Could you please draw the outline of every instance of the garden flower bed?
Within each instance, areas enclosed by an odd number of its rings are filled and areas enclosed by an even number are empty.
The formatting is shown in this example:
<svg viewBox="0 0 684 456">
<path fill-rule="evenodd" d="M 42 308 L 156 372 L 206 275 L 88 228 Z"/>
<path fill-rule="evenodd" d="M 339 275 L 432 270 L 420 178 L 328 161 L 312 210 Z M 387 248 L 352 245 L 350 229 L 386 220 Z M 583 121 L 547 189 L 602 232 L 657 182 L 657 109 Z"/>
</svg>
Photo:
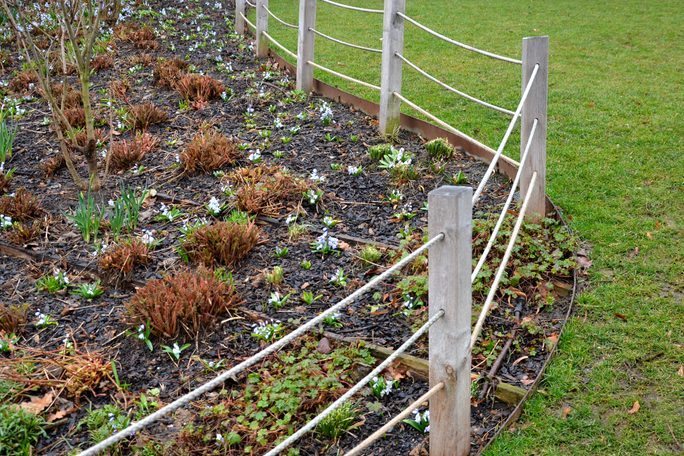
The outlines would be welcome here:
<svg viewBox="0 0 684 456">
<path fill-rule="evenodd" d="M 88 447 L 245 358 L 344 297 L 424 241 L 427 218 L 427 192 L 442 185 L 477 185 L 487 165 L 440 141 L 428 143 L 406 131 L 391 139 L 378 137 L 374 120 L 347 106 L 295 91 L 290 77 L 270 61 L 256 59 L 250 42 L 232 33 L 231 19 L 219 3 L 151 1 L 125 7 L 121 20 L 98 38 L 91 87 L 97 129 L 96 159 L 107 168 L 98 191 L 80 192 L 66 169 L 49 109 L 33 76 L 24 67 L 6 20 L 0 29 L 3 49 L 0 75 L 3 125 L 15 131 L 11 153 L 6 149 L 0 182 L 0 391 L 2 412 L 32 431 L 26 441 L 12 442 L 17 450 L 34 446 L 37 454 L 65 454 Z M 291 433 L 349 388 L 378 358 L 366 343 L 395 348 L 427 319 L 427 257 L 420 257 L 399 276 L 326 322 L 322 328 L 251 370 L 244 378 L 213 393 L 117 447 L 116 452 L 156 454 L 260 454 Z M 571 299 L 574 241 L 557 219 L 546 219 L 542 224 L 525 226 L 499 296 L 473 358 L 473 450 L 483 447 L 515 407 L 482 392 L 488 371 L 513 333 L 514 339 L 496 376 L 499 380 L 525 389 L 534 382 L 561 330 Z M 349 449 L 428 389 L 420 374 L 397 364 L 353 402 L 300 442 L 298 454 L 335 454 L 336 449 Z M 509 181 L 498 174 L 491 180 L 474 212 L 474 259 L 482 251 L 508 191 Z M 76 74 L 54 70 L 53 81 L 65 102 L 72 103 L 69 138 L 77 171 L 85 172 L 89 163 L 79 152 L 80 116 Z M 423 412 L 371 448 L 372 454 L 407 454 L 425 439 Z M 473 287 L 475 307 L 482 301 L 504 249 L 496 246 Z M 415 344 L 412 355 L 426 358 L 427 339 Z M 325 330 L 360 342 L 324 336 Z"/>
</svg>

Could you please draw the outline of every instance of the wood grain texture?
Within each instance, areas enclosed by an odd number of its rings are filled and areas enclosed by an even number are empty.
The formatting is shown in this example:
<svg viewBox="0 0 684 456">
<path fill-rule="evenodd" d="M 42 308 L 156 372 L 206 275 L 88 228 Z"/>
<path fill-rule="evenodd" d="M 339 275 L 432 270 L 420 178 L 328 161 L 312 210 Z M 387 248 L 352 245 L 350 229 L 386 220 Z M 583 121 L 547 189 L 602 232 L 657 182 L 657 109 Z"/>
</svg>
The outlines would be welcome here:
<svg viewBox="0 0 684 456">
<path fill-rule="evenodd" d="M 268 42 L 267 38 L 263 36 L 262 32 L 268 32 L 268 19 L 269 17 L 266 8 L 268 8 L 268 0 L 256 0 L 256 55 L 260 58 L 268 57 Z"/>
<path fill-rule="evenodd" d="M 527 193 L 532 175 L 536 170 L 538 176 L 534 186 L 526 217 L 528 221 L 537 222 L 546 215 L 546 201 L 545 197 L 546 177 L 546 147 L 547 123 L 548 71 L 548 59 L 549 41 L 547 35 L 538 37 L 527 37 L 523 39 L 522 89 L 526 87 L 537 63 L 540 66 L 521 114 L 521 155 L 527 143 L 534 119 L 538 119 L 538 125 L 532 141 L 526 165 L 522 171 L 521 180 L 521 194 Z"/>
<path fill-rule="evenodd" d="M 299 19 L 297 61 L 296 76 L 296 88 L 308 94 L 313 90 L 313 84 L 314 68 L 306 62 L 314 60 L 314 51 L 315 35 L 310 29 L 315 28 L 316 16 L 316 0 L 300 0 L 299 9 Z"/>
<path fill-rule="evenodd" d="M 382 62 L 381 69 L 381 88 L 379 118 L 380 133 L 386 135 L 394 133 L 400 126 L 400 101 L 393 96 L 393 92 L 401 93 L 402 75 L 402 62 L 394 53 L 403 53 L 404 35 L 404 19 L 397 15 L 397 12 L 405 13 L 405 0 L 385 0 L 384 7 L 383 30 Z"/>
<path fill-rule="evenodd" d="M 429 307 L 430 317 L 443 310 L 445 315 L 431 327 L 429 333 L 429 380 L 431 387 L 443 381 L 446 387 L 430 400 L 430 454 L 436 456 L 462 456 L 470 453 L 470 369 L 471 365 L 469 349 L 472 297 L 471 293 L 472 191 L 470 187 L 444 186 L 430 192 L 428 196 L 429 208 L 428 221 L 429 239 L 441 233 L 445 234 L 443 241 L 430 248 L 428 261 Z"/>
</svg>

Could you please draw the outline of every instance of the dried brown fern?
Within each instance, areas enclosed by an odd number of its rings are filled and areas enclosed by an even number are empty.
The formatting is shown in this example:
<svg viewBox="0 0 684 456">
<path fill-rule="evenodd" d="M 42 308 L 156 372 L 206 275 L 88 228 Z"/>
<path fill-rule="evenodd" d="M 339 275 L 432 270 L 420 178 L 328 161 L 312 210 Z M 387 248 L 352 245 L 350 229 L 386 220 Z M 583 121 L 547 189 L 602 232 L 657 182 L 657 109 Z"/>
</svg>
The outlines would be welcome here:
<svg viewBox="0 0 684 456">
<path fill-rule="evenodd" d="M 158 60 L 154 68 L 153 76 L 155 84 L 160 87 L 169 89 L 174 88 L 182 76 L 186 74 L 188 67 L 188 62 L 175 58 L 168 60 Z"/>
<path fill-rule="evenodd" d="M 43 214 L 44 211 L 41 204 L 36 197 L 24 188 L 22 187 L 15 192 L 14 196 L 6 195 L 0 198 L 0 213 L 9 216 L 14 220 L 19 221 L 26 221 L 37 217 Z"/>
<path fill-rule="evenodd" d="M 150 259 L 149 254 L 149 247 L 139 239 L 135 238 L 134 239 L 121 241 L 110 248 L 102 257 L 99 262 L 99 267 L 104 271 L 112 273 L 114 277 L 111 277 L 114 281 L 128 278 L 136 265 L 143 265 L 148 263 Z"/>
<path fill-rule="evenodd" d="M 129 111 L 129 125 L 136 131 L 146 130 L 151 125 L 164 122 L 168 119 L 168 115 L 163 111 L 151 103 L 144 103 L 130 106 Z"/>
<path fill-rule="evenodd" d="M 110 152 L 111 156 L 110 166 L 115 171 L 127 170 L 135 163 L 141 160 L 145 154 L 154 149 L 158 143 L 158 139 L 152 135 L 146 132 L 141 134 L 136 134 L 132 140 L 126 140 L 116 141 L 112 143 Z"/>
</svg>

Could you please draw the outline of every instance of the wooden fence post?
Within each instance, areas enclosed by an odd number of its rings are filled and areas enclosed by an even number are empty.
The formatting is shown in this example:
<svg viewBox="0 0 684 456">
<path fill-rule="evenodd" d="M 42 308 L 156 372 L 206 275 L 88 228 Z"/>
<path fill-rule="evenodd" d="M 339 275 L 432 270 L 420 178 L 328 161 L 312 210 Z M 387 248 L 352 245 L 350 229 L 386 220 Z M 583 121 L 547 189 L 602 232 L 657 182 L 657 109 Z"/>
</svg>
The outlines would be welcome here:
<svg viewBox="0 0 684 456">
<path fill-rule="evenodd" d="M 548 67 L 548 55 L 549 43 L 548 36 L 524 37 L 522 44 L 522 85 L 523 91 L 526 86 L 536 65 L 539 64 L 539 69 L 521 113 L 521 155 L 526 145 L 534 120 L 538 119 L 538 124 L 532 141 L 527 162 L 522 172 L 520 185 L 521 195 L 525 195 L 529 188 L 529 184 L 534 172 L 537 171 L 537 178 L 534 186 L 526 215 L 528 221 L 537 222 L 546 215 L 546 153 L 547 119 Z"/>
<path fill-rule="evenodd" d="M 299 11 L 299 19 L 298 40 L 297 61 L 296 84 L 297 89 L 301 90 L 308 94 L 313 88 L 313 80 L 314 68 L 306 62 L 314 60 L 314 51 L 315 35 L 310 29 L 315 28 L 316 16 L 316 0 L 300 0 Z"/>
<path fill-rule="evenodd" d="M 394 96 L 393 92 L 401 93 L 402 75 L 402 62 L 394 53 L 403 53 L 404 31 L 404 19 L 396 13 L 405 13 L 405 0 L 385 0 L 384 5 L 383 28 L 382 60 L 381 71 L 381 87 L 379 117 L 379 125 L 380 133 L 384 135 L 392 135 L 400 126 L 400 111 L 401 101 Z"/>
<path fill-rule="evenodd" d="M 268 0 L 256 0 L 256 52 L 257 57 L 263 58 L 268 56 L 268 40 L 263 36 L 262 32 L 268 32 L 268 14 L 266 10 L 268 7 Z"/>
<path fill-rule="evenodd" d="M 430 420 L 430 456 L 464 456 L 470 453 L 470 384 L 471 356 L 469 350 L 471 326 L 471 296 L 472 193 L 472 187 L 443 186 L 430 192 L 428 196 L 428 228 L 430 240 L 441 232 L 445 234 L 444 239 L 429 249 L 428 271 L 429 281 L 429 313 L 431 317 L 442 309 L 446 313 L 429 329 L 429 378 L 430 388 L 443 381 L 445 387 L 429 400 Z"/>
<path fill-rule="evenodd" d="M 246 5 L 245 0 L 235 0 L 235 29 L 236 33 L 240 35 L 244 35 L 245 31 L 245 22 L 242 16 L 246 14 Z"/>
</svg>

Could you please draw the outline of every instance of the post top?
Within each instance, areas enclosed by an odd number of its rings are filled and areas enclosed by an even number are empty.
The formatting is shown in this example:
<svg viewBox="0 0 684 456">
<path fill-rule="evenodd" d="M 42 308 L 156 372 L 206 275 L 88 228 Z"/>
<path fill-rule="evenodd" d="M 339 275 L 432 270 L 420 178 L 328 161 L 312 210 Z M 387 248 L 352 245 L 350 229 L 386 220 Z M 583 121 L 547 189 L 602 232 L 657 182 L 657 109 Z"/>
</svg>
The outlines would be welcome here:
<svg viewBox="0 0 684 456">
<path fill-rule="evenodd" d="M 462 186 L 444 185 L 429 192 L 428 197 L 439 196 L 453 196 L 472 197 L 473 189 L 469 186 Z"/>
</svg>

